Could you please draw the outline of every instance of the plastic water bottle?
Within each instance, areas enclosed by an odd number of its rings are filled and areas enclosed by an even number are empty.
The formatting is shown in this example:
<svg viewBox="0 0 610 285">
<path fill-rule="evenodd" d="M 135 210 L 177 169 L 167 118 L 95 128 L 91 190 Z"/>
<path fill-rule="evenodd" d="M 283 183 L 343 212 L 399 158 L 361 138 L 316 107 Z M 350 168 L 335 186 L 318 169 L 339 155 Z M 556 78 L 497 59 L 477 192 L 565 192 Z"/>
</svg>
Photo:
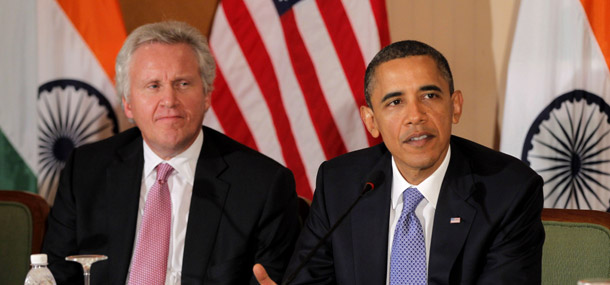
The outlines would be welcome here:
<svg viewBox="0 0 610 285">
<path fill-rule="evenodd" d="M 30 256 L 31 264 L 31 268 L 26 277 L 24 285 L 56 285 L 56 282 L 51 272 L 47 266 L 47 254 L 34 254 Z"/>
</svg>

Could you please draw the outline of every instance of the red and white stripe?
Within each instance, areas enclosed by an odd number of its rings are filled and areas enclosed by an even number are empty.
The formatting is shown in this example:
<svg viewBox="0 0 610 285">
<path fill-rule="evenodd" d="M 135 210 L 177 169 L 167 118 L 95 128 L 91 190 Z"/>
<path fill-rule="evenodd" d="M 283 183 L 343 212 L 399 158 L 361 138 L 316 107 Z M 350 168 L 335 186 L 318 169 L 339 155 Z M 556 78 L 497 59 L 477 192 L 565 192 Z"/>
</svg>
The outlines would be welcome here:
<svg viewBox="0 0 610 285">
<path fill-rule="evenodd" d="M 211 110 L 206 116 L 204 123 L 269 156 L 290 168 L 295 175 L 298 195 L 311 199 L 317 170 L 321 162 L 346 152 L 370 146 L 379 142 L 368 135 L 359 117 L 359 106 L 365 104 L 363 91 L 364 73 L 367 64 L 381 47 L 389 43 L 385 2 L 381 0 L 311 0 L 291 1 L 225 0 L 219 4 L 214 21 L 210 38 L 210 44 L 217 61 L 218 70 Z M 274 4 L 292 2 L 292 8 L 280 15 Z"/>
</svg>

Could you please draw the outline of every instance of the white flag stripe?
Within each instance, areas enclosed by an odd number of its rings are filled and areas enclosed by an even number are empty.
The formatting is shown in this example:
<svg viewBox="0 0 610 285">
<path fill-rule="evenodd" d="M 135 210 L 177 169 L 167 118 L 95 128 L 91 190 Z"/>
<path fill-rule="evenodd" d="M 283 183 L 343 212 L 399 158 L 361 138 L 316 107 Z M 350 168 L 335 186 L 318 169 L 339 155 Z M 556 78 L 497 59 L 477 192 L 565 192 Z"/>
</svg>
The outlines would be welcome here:
<svg viewBox="0 0 610 285">
<path fill-rule="evenodd" d="M 39 87 L 52 92 L 41 92 L 37 101 L 38 123 L 35 133 L 37 144 L 37 163 L 38 193 L 52 203 L 54 199 L 60 172 L 67 160 L 73 148 L 111 136 L 127 124 L 119 109 L 120 101 L 116 96 L 113 83 L 84 38 L 87 34 L 81 34 L 74 25 L 70 17 L 86 17 L 90 11 L 83 10 L 73 15 L 68 15 L 56 0 L 39 0 L 37 4 L 37 25 L 38 51 L 37 56 L 38 64 L 37 79 Z M 108 29 L 117 27 L 104 27 Z"/>
<path fill-rule="evenodd" d="M 255 25 L 259 31 L 266 31 L 260 34 L 271 60 L 282 98 L 284 108 L 289 115 L 288 117 L 299 152 L 299 154 L 305 166 L 310 185 L 315 185 L 315 179 L 319 165 L 326 159 L 316 131 L 313 126 L 301 88 L 296 78 L 295 72 L 292 66 L 290 57 L 282 29 L 277 28 L 282 26 L 275 7 L 272 2 L 268 1 L 251 0 L 245 2 L 250 12 Z"/>
<path fill-rule="evenodd" d="M 299 30 L 317 73 L 321 87 L 329 107 L 348 151 L 359 149 L 369 146 L 366 136 L 366 132 L 359 116 L 359 107 L 356 103 L 341 64 L 339 60 L 317 6 L 314 1 L 302 1 L 293 7 L 297 24 Z"/>
<path fill-rule="evenodd" d="M 36 59 L 37 55 L 36 44 L 36 1 L 4 1 L 0 10 L 0 22 L 4 40 L 0 41 L 0 80 L 3 90 L 0 96 L 2 100 L 0 107 L 0 133 L 3 133 L 31 171 L 35 172 L 37 164 L 37 143 L 35 132 L 37 118 L 36 109 L 36 95 L 37 91 L 36 70 Z"/>
<path fill-rule="evenodd" d="M 379 35 L 376 21 L 373 12 L 370 1 L 364 1 L 342 0 L 342 3 L 352 27 L 362 53 L 365 64 L 368 64 L 380 49 L 380 42 L 369 40 L 372 39 L 378 39 Z"/>
<path fill-rule="evenodd" d="M 524 104 L 522 97 L 512 96 L 506 96 L 505 105 L 505 110 L 517 110 L 520 122 L 527 122 L 527 127 L 531 124 L 541 111 L 541 106 L 545 106 L 555 99 L 554 95 L 564 94 L 574 89 L 582 89 L 597 94 L 608 94 L 607 77 L 609 73 L 602 54 L 591 31 L 582 6 L 578 1 L 570 0 L 566 1 L 534 1 L 523 6 L 519 13 L 515 37 L 510 60 L 506 94 L 527 94 L 527 104 Z M 527 130 L 522 123 L 511 123 L 515 117 L 515 113 L 505 112 L 503 122 L 501 145 L 501 150 L 520 158 Z M 551 11 L 559 9 L 561 17 L 551 13 L 540 13 L 540 11 Z M 560 33 L 552 32 L 557 27 L 562 27 L 564 32 Z M 535 19 L 536 24 L 531 24 L 528 19 Z M 588 47 L 587 51 L 582 49 Z M 532 42 L 534 38 L 538 40 Z"/>
<path fill-rule="evenodd" d="M 233 33 L 228 31 L 232 31 L 224 13 L 216 13 L 215 24 L 215 29 L 219 29 L 226 32 L 222 34 L 212 32 L 210 41 L 214 43 L 213 47 L 218 65 L 224 76 L 231 93 L 235 95 L 235 100 L 253 136 L 259 151 L 281 163 L 284 164 L 285 162 L 275 127 L 272 121 L 270 112 L 266 104 L 258 104 L 265 101 L 257 82 L 249 68 L 248 64 Z M 224 67 L 231 68 L 225 71 Z M 225 57 L 225 55 L 231 55 L 231 57 Z"/>
<path fill-rule="evenodd" d="M 38 50 L 38 80 L 40 85 L 52 80 L 63 78 L 76 79 L 85 81 L 101 92 L 112 105 L 120 104 L 115 91 L 113 84 L 104 71 L 96 57 L 91 51 L 77 30 L 56 1 L 38 1 L 38 41 L 41 46 Z"/>
<path fill-rule="evenodd" d="M 549 207 L 606 210 L 610 209 L 610 123 L 610 108 L 608 104 L 610 97 L 610 73 L 606 61 L 589 22 L 587 12 L 579 0 L 548 1 L 525 1 L 521 3 L 507 75 L 507 84 L 501 144 L 501 150 L 525 161 L 544 178 L 544 206 Z"/>
</svg>

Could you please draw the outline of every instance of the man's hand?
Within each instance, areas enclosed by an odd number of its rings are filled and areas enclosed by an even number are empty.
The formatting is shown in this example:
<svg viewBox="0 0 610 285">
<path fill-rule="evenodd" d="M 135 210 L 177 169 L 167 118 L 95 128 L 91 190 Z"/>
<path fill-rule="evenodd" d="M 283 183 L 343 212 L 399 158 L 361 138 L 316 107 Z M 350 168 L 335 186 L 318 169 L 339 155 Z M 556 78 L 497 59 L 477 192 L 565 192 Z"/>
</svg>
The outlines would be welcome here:
<svg viewBox="0 0 610 285">
<path fill-rule="evenodd" d="M 276 284 L 268 275 L 266 271 L 262 265 L 258 263 L 256 264 L 255 264 L 253 268 L 253 272 L 259 284 L 264 285 L 276 285 Z"/>
</svg>

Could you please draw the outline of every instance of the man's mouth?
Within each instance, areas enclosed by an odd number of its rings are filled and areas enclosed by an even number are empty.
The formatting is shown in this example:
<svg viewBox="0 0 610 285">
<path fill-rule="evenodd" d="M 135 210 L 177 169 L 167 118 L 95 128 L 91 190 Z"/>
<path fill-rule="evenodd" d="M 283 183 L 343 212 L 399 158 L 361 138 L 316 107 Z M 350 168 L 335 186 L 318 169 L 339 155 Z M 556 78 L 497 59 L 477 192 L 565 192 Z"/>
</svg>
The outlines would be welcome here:
<svg viewBox="0 0 610 285">
<path fill-rule="evenodd" d="M 170 120 L 174 119 L 178 119 L 182 118 L 181 116 L 177 115 L 164 115 L 166 116 L 161 116 L 156 119 L 157 121 L 161 121 L 170 119 Z"/>
<path fill-rule="evenodd" d="M 410 145 L 414 147 L 422 147 L 427 144 L 430 140 L 434 138 L 434 135 L 426 133 L 421 133 L 417 134 L 414 134 L 406 138 L 403 142 Z"/>
<path fill-rule="evenodd" d="M 409 141 L 418 141 L 423 140 L 429 137 L 428 135 L 422 135 L 420 136 L 413 137 L 409 139 L 407 140 Z"/>
</svg>

